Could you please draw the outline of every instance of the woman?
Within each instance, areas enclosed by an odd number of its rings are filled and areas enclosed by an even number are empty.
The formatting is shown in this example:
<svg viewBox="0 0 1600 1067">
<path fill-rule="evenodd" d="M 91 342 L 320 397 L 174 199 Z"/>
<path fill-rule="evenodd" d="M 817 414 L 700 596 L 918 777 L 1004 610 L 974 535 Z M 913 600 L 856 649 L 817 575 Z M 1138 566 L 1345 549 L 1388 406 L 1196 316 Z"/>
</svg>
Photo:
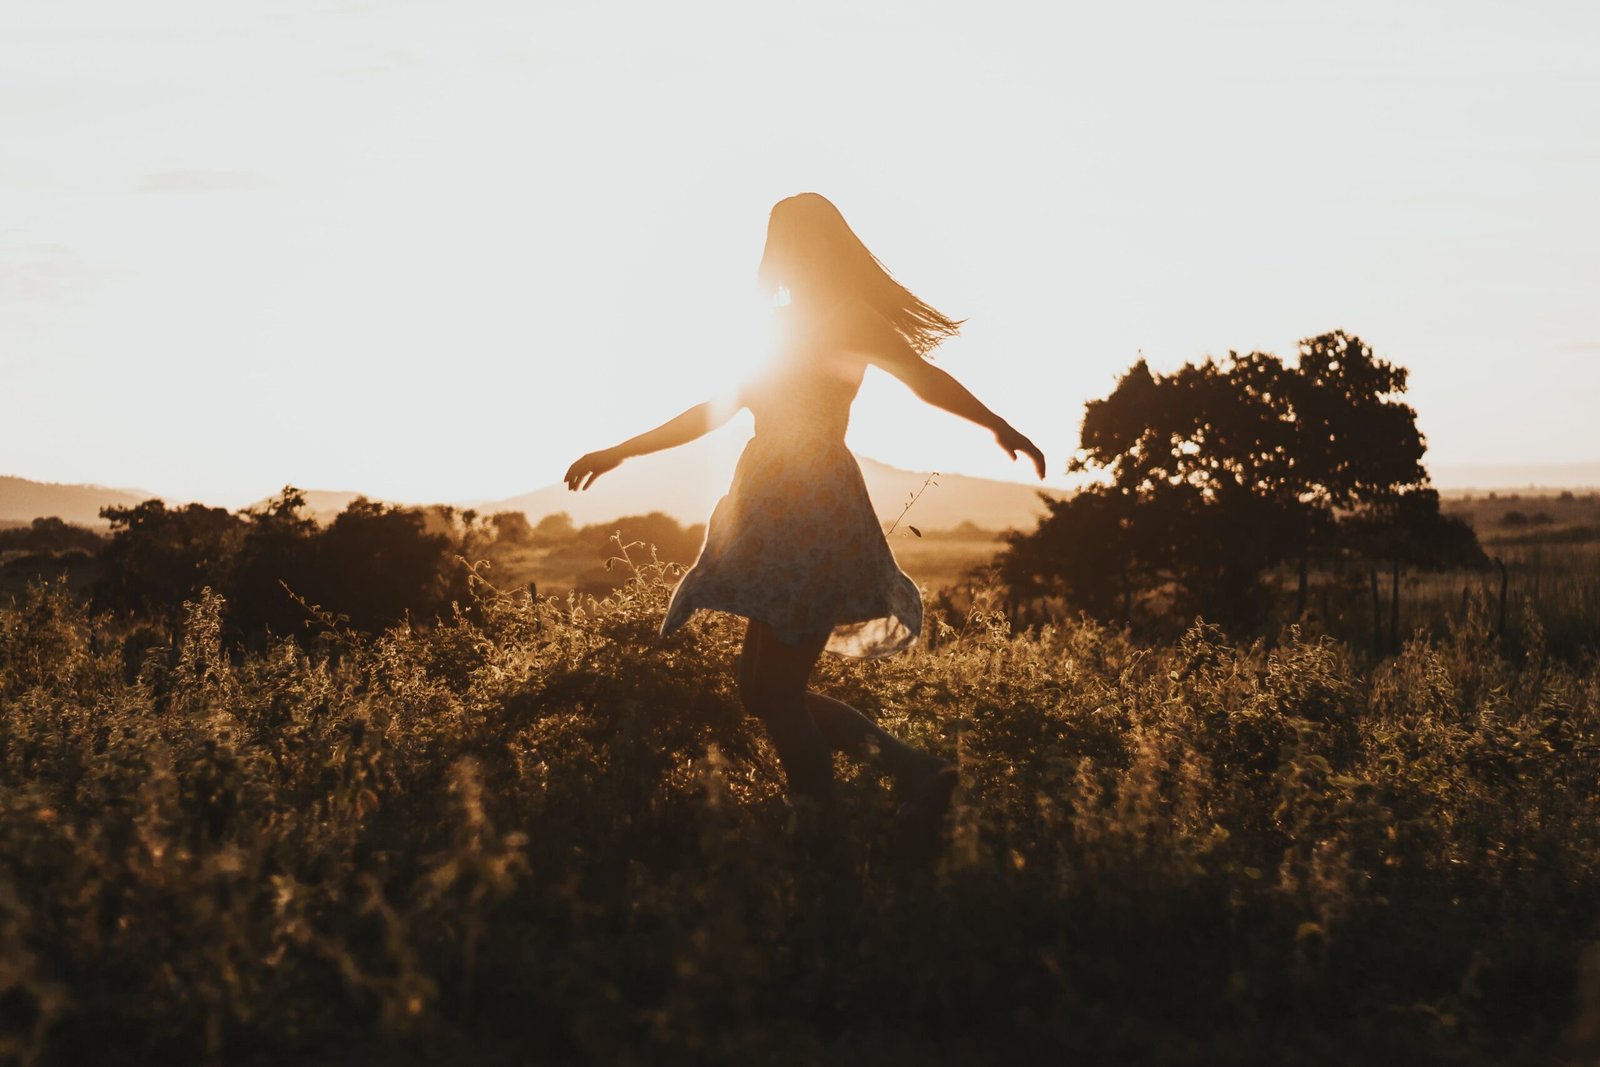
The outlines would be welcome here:
<svg viewBox="0 0 1600 1067">
<path fill-rule="evenodd" d="M 739 460 L 730 490 L 713 511 L 699 558 L 674 593 L 660 632 L 669 635 L 701 607 L 729 612 L 749 619 L 737 673 L 742 703 L 766 726 L 794 797 L 807 797 L 826 808 L 832 795 L 832 750 L 860 756 L 875 753 L 908 800 L 900 815 L 905 832 L 936 831 L 957 780 L 954 767 L 889 735 L 851 706 L 808 690 L 807 681 L 821 652 L 876 658 L 898 652 L 917 639 L 923 620 L 917 587 L 898 569 L 866 491 L 858 465 L 844 443 L 850 407 L 869 363 L 904 381 L 922 400 L 990 429 L 1011 458 L 1026 454 L 1042 479 L 1046 466 L 1040 449 L 923 356 L 960 326 L 895 282 L 826 197 L 804 192 L 773 207 L 758 279 L 776 301 L 785 293 L 777 358 L 743 385 L 734 404 L 701 404 L 649 432 L 575 461 L 564 478 L 570 490 L 584 489 L 629 457 L 655 452 L 697 439 L 747 406 L 755 417 L 755 433 Z"/>
</svg>

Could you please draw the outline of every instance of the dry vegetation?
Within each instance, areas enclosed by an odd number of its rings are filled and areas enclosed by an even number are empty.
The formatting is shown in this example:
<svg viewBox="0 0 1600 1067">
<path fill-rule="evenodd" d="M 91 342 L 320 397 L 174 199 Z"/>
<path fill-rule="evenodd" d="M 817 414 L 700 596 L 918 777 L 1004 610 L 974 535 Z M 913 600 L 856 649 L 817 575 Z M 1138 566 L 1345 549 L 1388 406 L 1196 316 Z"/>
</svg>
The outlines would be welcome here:
<svg viewBox="0 0 1600 1067">
<path fill-rule="evenodd" d="M 1497 641 L 1481 604 L 1440 639 L 1419 638 L 1378 664 L 1328 637 L 1239 647 L 1199 624 L 1172 645 L 1145 649 L 1088 622 L 1017 635 L 982 605 L 930 646 L 878 664 L 827 662 L 820 684 L 962 766 L 950 848 L 933 869 L 901 869 L 884 858 L 893 801 L 879 778 L 847 771 L 843 820 L 832 840 L 795 836 L 772 755 L 733 695 L 734 620 L 706 616 L 663 646 L 652 640 L 671 582 L 649 565 L 608 600 L 483 594 L 437 627 L 325 633 L 307 650 L 286 639 L 244 655 L 223 647 L 219 599 L 201 596 L 170 635 L 93 618 L 59 586 L 37 587 L 0 620 L 0 1058 L 41 1063 L 1050 1062 L 1287 1063 L 1590 1063 L 1600 1052 L 1600 669 L 1547 656 L 1534 617 L 1515 651 Z"/>
<path fill-rule="evenodd" d="M 616 556 L 611 537 L 614 533 L 627 543 L 654 545 L 662 559 L 685 565 L 692 564 L 705 534 L 702 524 L 682 527 L 665 515 L 658 513 L 574 528 L 558 514 L 534 526 L 529 537 L 520 542 L 504 537 L 470 548 L 492 564 L 486 575 L 501 589 L 524 587 L 531 583 L 540 591 L 563 594 L 570 591 L 603 595 L 622 582 L 625 573 L 606 567 L 606 559 Z M 935 591 L 948 587 L 966 588 L 1004 545 L 1000 534 L 969 523 L 949 530 L 922 530 L 916 535 L 903 523 L 888 536 L 900 567 L 926 590 Z"/>
</svg>

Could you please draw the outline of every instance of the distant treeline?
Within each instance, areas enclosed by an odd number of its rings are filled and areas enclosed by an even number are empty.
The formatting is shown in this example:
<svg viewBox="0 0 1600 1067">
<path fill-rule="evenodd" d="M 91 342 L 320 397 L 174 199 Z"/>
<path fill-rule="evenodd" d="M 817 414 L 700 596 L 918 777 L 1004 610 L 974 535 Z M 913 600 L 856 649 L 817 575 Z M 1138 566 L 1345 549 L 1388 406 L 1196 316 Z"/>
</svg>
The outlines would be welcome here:
<svg viewBox="0 0 1600 1067">
<path fill-rule="evenodd" d="M 622 580 L 604 565 L 617 536 L 654 545 L 661 560 L 691 561 L 704 534 L 701 527 L 684 527 L 660 512 L 577 528 L 564 512 L 531 524 L 521 511 L 485 515 L 444 506 L 408 509 L 358 498 L 324 526 L 306 515 L 303 493 L 288 487 L 262 507 L 236 512 L 198 504 L 170 508 L 159 499 L 101 511 L 111 530 L 106 536 L 52 517 L 0 532 L 6 583 L 14 592 L 26 581 L 63 574 L 99 611 L 168 624 L 207 587 L 227 597 L 226 633 L 233 642 L 258 644 L 269 635 L 304 636 L 335 624 L 371 634 L 404 620 L 428 623 L 471 601 L 468 584 L 478 579 L 533 587 L 531 560 L 552 560 L 581 579 L 582 591 L 604 595 Z"/>
<path fill-rule="evenodd" d="M 20 552 L 57 554 L 76 551 L 92 554 L 99 551 L 106 541 L 105 537 L 89 529 L 69 523 L 58 517 L 34 518 L 30 524 L 0 529 L 0 553 Z"/>
</svg>

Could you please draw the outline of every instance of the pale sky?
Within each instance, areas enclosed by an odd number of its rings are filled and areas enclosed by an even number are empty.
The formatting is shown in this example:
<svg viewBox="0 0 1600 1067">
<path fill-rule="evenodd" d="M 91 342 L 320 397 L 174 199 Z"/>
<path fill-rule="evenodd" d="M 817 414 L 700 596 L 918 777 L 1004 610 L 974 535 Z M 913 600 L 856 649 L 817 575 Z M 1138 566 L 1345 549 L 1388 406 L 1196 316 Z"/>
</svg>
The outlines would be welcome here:
<svg viewBox="0 0 1600 1067">
<path fill-rule="evenodd" d="M 937 360 L 1045 449 L 1058 485 L 1088 399 L 1103 396 L 1141 351 L 1158 370 L 1231 349 L 1292 353 L 1297 338 L 1344 327 L 1407 368 L 1433 465 L 1600 460 L 1600 60 L 1600 4 L 1483 2 L 1018 4 L 673 2 L 96 2 L 5 0 L 0 6 L 0 474 L 126 486 L 236 506 L 290 483 L 413 500 L 499 498 L 555 482 L 576 455 L 632 435 L 729 386 L 756 353 L 754 272 L 771 203 L 803 189 L 827 194 L 904 284 L 969 327 Z M 897 382 L 871 377 L 853 416 L 855 451 L 903 467 L 1024 478 L 984 431 L 917 404 Z M 744 419 L 720 433 L 734 449 L 750 429 Z"/>
</svg>

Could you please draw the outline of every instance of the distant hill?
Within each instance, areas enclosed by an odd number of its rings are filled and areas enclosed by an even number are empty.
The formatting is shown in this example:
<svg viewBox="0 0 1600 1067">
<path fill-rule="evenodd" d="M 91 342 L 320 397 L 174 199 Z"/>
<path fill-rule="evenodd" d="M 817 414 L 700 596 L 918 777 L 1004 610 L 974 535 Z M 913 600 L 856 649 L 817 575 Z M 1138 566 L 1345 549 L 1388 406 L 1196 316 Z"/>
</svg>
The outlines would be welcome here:
<svg viewBox="0 0 1600 1067">
<path fill-rule="evenodd" d="M 555 512 L 568 512 L 579 525 L 606 521 L 624 515 L 661 511 L 684 523 L 703 523 L 730 482 L 738 454 L 719 444 L 700 442 L 673 451 L 635 458 L 599 479 L 591 490 L 575 493 L 558 484 L 502 500 L 475 502 L 480 512 L 524 511 L 532 522 Z M 1031 529 L 1044 510 L 1037 488 L 1026 484 L 941 473 L 906 514 L 904 522 L 928 529 L 947 529 L 968 521 L 987 529 Z M 887 523 L 899 516 L 910 496 L 922 488 L 930 472 L 903 470 L 866 458 L 859 460 L 868 492 L 878 514 Z"/>
<path fill-rule="evenodd" d="M 741 442 L 706 439 L 672 451 L 631 459 L 583 493 L 571 493 L 560 483 L 504 499 L 454 502 L 481 512 L 524 511 L 532 522 L 555 512 L 568 512 L 579 525 L 605 522 L 622 516 L 661 511 L 686 524 L 704 522 L 730 482 Z M 1038 487 L 1020 483 L 941 473 L 907 514 L 904 522 L 931 530 L 948 529 L 969 521 L 985 529 L 1030 529 L 1043 510 Z M 37 517 L 57 516 L 69 522 L 99 528 L 106 526 L 97 513 L 102 506 L 129 506 L 158 495 L 140 490 L 39 482 L 12 476 L 0 476 L 0 524 L 26 523 Z M 1600 462 L 1532 465 L 1439 466 L 1432 469 L 1435 484 L 1450 497 L 1466 492 L 1583 490 L 1600 487 Z M 859 464 L 877 513 L 887 523 L 898 517 L 909 496 L 921 489 L 929 472 L 905 470 L 862 457 Z M 361 493 L 349 490 L 305 490 L 309 511 L 318 521 L 327 523 Z M 1043 490 L 1055 496 L 1066 495 L 1059 490 Z"/>
<path fill-rule="evenodd" d="M 134 489 L 118 489 L 82 484 L 43 483 L 12 476 L 0 476 L 0 524 L 27 524 L 34 518 L 54 516 L 79 525 L 103 528 L 108 524 L 97 515 L 100 508 L 106 506 L 129 506 L 160 496 L 156 493 Z M 303 490 L 309 514 L 321 523 L 328 523 L 353 500 L 365 494 L 339 490 Z M 259 509 L 272 497 L 264 497 L 247 506 Z M 168 506 L 177 507 L 187 502 L 167 500 Z M 377 502 L 389 503 L 370 496 Z"/>
<path fill-rule="evenodd" d="M 738 453 L 737 442 L 701 441 L 673 451 L 632 459 L 600 480 L 587 492 L 573 493 L 558 484 L 502 500 L 456 502 L 457 507 L 472 507 L 483 513 L 523 510 L 533 522 L 553 513 L 567 511 L 579 525 L 605 522 L 622 516 L 661 511 L 687 525 L 704 522 L 730 482 Z M 931 530 L 948 529 L 969 521 L 985 529 L 1030 528 L 1043 512 L 1037 488 L 1024 484 L 941 473 L 906 515 L 904 522 Z M 34 518 L 54 515 L 73 523 L 104 528 L 98 513 L 100 506 L 137 504 L 158 494 L 133 490 L 36 482 L 16 477 L 0 477 L 0 523 L 27 523 Z M 923 487 L 929 472 L 906 471 L 868 459 L 860 460 L 868 492 L 879 515 L 888 523 L 899 516 L 909 497 Z M 352 490 L 312 490 L 303 490 L 310 516 L 325 524 L 361 494 Z M 271 498 L 265 496 L 249 506 L 260 507 Z M 379 503 L 398 503 L 369 497 Z"/>
<path fill-rule="evenodd" d="M 1600 488 L 1600 462 L 1551 464 L 1508 464 L 1442 465 L 1429 468 L 1434 483 L 1441 491 L 1575 490 Z"/>
<path fill-rule="evenodd" d="M 108 506 L 131 506 L 151 498 L 154 494 L 132 489 L 118 489 L 92 485 L 39 482 L 12 476 L 0 476 L 0 523 L 26 523 L 35 518 L 54 516 L 75 524 L 101 528 L 107 525 L 98 513 L 100 508 Z"/>
</svg>

